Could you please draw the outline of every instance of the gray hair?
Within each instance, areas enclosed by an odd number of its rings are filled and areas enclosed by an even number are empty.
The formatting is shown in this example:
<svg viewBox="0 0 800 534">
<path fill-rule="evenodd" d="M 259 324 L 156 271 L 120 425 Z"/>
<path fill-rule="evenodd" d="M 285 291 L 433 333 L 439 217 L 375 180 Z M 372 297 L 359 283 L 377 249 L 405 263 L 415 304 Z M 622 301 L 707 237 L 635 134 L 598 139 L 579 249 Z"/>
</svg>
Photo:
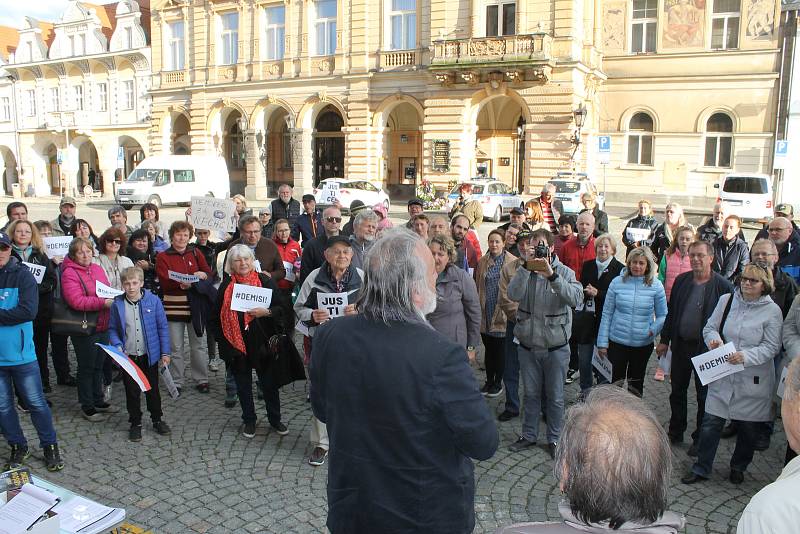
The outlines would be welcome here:
<svg viewBox="0 0 800 534">
<path fill-rule="evenodd" d="M 567 497 L 572 513 L 586 523 L 608 522 L 610 528 L 616 529 L 628 522 L 648 524 L 657 520 L 666 510 L 672 466 L 672 454 L 666 433 L 653 413 L 642 400 L 614 385 L 594 387 L 583 403 L 575 404 L 568 412 L 555 455 L 554 473 Z"/>
<path fill-rule="evenodd" d="M 379 219 L 376 213 L 371 210 L 362 210 L 357 212 L 354 218 L 353 223 L 353 227 L 357 227 L 361 225 L 365 221 L 372 222 L 378 225 Z"/>
<path fill-rule="evenodd" d="M 432 293 L 427 284 L 427 267 L 417 251 L 417 247 L 424 246 L 424 241 L 416 234 L 404 228 L 392 228 L 384 231 L 381 239 L 377 240 L 367 254 L 364 261 L 364 279 L 361 293 L 356 303 L 357 309 L 370 319 L 388 324 L 392 321 L 412 323 L 426 323 L 424 313 L 414 302 L 414 294 Z"/>
<path fill-rule="evenodd" d="M 232 272 L 232 264 L 236 259 L 245 258 L 249 258 L 254 261 L 255 257 L 253 250 L 249 246 L 242 244 L 237 244 L 229 249 L 225 260 L 224 271 L 230 275 Z"/>
<path fill-rule="evenodd" d="M 116 205 L 108 209 L 107 214 L 109 221 L 112 215 L 119 213 L 123 214 L 124 217 L 127 221 L 127 212 L 122 206 Z"/>
<path fill-rule="evenodd" d="M 783 399 L 784 402 L 792 402 L 797 400 L 800 395 L 800 358 L 796 357 L 791 360 L 789 364 L 785 383 Z"/>
</svg>

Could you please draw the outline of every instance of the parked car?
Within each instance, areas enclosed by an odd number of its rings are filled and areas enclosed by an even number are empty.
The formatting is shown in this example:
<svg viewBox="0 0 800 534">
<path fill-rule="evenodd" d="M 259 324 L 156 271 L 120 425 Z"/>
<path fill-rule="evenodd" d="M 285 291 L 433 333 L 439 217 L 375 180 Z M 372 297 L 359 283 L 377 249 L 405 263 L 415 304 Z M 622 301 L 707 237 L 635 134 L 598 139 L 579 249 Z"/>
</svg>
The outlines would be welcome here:
<svg viewBox="0 0 800 534">
<path fill-rule="evenodd" d="M 489 219 L 497 223 L 504 217 L 510 215 L 510 211 L 515 207 L 524 208 L 524 201 L 517 191 L 513 190 L 506 184 L 495 179 L 473 178 L 473 179 L 456 184 L 451 190 L 447 198 L 447 209 L 451 210 L 459 196 L 462 186 L 466 184 L 470 185 L 472 190 L 471 197 L 481 202 L 485 219 Z"/>
<path fill-rule="evenodd" d="M 349 213 L 351 204 L 356 200 L 360 200 L 367 206 L 373 206 L 382 202 L 388 211 L 390 206 L 390 202 L 388 194 L 382 189 L 367 180 L 339 178 L 328 178 L 320 182 L 313 190 L 317 206 L 319 209 L 323 210 L 333 204 L 329 195 L 323 194 L 327 191 L 324 187 L 324 183 L 336 183 L 339 187 L 339 200 L 342 212 Z"/>
<path fill-rule="evenodd" d="M 730 213 L 737 215 L 744 220 L 753 221 L 764 221 L 773 218 L 773 202 L 772 179 L 769 175 L 749 173 L 732 173 L 724 176 L 720 184 L 715 184 L 714 187 L 720 189 L 717 201 L 724 201 L 729 207 Z"/>
<path fill-rule="evenodd" d="M 596 187 L 586 173 L 559 172 L 554 179 L 548 181 L 556 186 L 555 198 L 562 202 L 565 213 L 576 214 L 585 208 L 580 200 L 582 195 L 587 192 L 591 192 L 595 195 L 598 208 L 601 210 L 605 210 L 605 200 L 603 195 L 598 192 Z"/>
<path fill-rule="evenodd" d="M 114 200 L 126 209 L 130 209 L 135 204 L 153 203 L 159 207 L 166 204 L 190 204 L 192 196 L 203 196 L 210 195 L 216 198 L 228 198 L 230 184 L 227 166 L 224 158 L 215 156 L 185 155 L 164 155 L 147 157 L 134 169 L 124 181 L 115 183 Z"/>
</svg>

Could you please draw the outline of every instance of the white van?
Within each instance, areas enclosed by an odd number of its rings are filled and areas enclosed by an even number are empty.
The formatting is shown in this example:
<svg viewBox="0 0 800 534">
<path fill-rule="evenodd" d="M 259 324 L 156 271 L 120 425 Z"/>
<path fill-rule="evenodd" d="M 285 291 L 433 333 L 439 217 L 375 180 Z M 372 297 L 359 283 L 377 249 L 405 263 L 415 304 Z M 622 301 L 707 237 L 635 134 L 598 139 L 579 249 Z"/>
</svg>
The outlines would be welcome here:
<svg viewBox="0 0 800 534">
<path fill-rule="evenodd" d="M 182 155 L 164 155 L 147 157 L 136 167 L 124 181 L 115 184 L 115 201 L 127 209 L 136 204 L 152 203 L 160 207 L 166 204 L 190 204 L 192 196 L 205 196 L 210 195 L 216 198 L 228 198 L 230 184 L 227 166 L 224 158 L 216 156 Z"/>
<path fill-rule="evenodd" d="M 730 213 L 738 216 L 744 220 L 755 221 L 763 221 L 773 219 L 773 200 L 772 177 L 766 174 L 744 173 L 732 173 L 724 176 L 720 184 L 715 184 L 715 188 L 720 188 L 717 201 L 724 201 L 729 207 Z"/>
</svg>

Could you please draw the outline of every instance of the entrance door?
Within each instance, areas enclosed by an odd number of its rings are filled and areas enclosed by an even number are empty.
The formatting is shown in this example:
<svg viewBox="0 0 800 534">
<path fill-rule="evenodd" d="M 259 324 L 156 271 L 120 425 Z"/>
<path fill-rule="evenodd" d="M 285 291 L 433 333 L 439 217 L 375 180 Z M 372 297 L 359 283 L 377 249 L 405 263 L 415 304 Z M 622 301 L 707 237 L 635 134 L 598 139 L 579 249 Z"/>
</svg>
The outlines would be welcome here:
<svg viewBox="0 0 800 534">
<path fill-rule="evenodd" d="M 478 159 L 476 167 L 476 176 L 484 178 L 492 177 L 492 159 Z"/>
<path fill-rule="evenodd" d="M 344 154 L 345 140 L 343 136 L 327 137 L 319 136 L 315 138 L 315 167 L 314 186 L 318 185 L 320 181 L 328 178 L 337 177 L 344 177 Z"/>
</svg>

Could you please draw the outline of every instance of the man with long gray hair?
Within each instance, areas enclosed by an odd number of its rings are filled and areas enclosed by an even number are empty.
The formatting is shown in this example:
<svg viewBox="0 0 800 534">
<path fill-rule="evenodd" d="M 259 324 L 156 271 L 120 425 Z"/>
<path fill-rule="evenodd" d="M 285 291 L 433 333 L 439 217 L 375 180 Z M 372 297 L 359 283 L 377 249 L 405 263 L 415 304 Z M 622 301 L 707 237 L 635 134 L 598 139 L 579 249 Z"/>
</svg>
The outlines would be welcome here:
<svg viewBox="0 0 800 534">
<path fill-rule="evenodd" d="M 311 399 L 314 416 L 327 424 L 329 436 L 328 511 L 327 525 L 331 533 L 418 532 L 472 533 L 475 524 L 473 459 L 484 460 L 492 457 L 498 445 L 498 432 L 467 360 L 465 349 L 447 340 L 428 325 L 424 317 L 436 308 L 434 259 L 423 241 L 407 229 L 388 229 L 365 256 L 365 279 L 355 315 L 336 318 L 319 326 L 315 334 L 310 367 Z"/>
<path fill-rule="evenodd" d="M 358 212 L 353 221 L 353 233 L 349 238 L 352 245 L 353 253 L 352 263 L 355 267 L 363 269 L 364 260 L 367 253 L 374 243 L 379 219 L 375 212 L 368 210 L 363 210 Z"/>
<path fill-rule="evenodd" d="M 519 524 L 499 529 L 496 534 L 555 534 L 579 532 L 598 532 L 668 534 L 682 532 L 685 521 L 683 516 L 666 510 L 672 468 L 669 441 L 654 413 L 637 397 L 614 385 L 594 387 L 583 403 L 575 404 L 570 410 L 557 448 L 553 472 L 566 499 L 559 504 L 559 512 L 564 522 Z"/>
</svg>

